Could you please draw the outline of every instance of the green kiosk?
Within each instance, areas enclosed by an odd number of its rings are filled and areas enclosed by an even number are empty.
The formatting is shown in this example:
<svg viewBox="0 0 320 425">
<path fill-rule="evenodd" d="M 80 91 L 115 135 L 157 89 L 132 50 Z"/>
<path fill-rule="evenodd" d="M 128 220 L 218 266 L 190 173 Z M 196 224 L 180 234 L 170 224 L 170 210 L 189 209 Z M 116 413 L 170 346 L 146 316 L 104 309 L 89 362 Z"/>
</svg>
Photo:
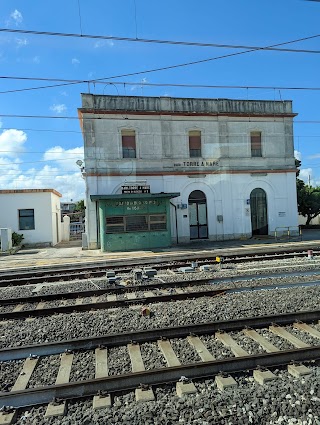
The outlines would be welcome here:
<svg viewBox="0 0 320 425">
<path fill-rule="evenodd" d="M 111 195 L 90 195 L 91 201 L 98 202 L 100 246 L 102 251 L 121 251 L 160 248 L 171 246 L 170 202 L 170 199 L 180 196 L 180 193 L 136 193 L 130 188 L 126 193 Z"/>
</svg>

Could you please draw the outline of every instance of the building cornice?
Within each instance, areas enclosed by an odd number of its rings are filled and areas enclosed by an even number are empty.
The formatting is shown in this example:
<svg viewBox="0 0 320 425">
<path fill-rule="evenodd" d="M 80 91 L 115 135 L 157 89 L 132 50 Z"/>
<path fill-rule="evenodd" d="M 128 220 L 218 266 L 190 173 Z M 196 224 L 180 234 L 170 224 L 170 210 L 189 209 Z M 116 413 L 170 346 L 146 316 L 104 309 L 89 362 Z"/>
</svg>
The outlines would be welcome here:
<svg viewBox="0 0 320 425">
<path fill-rule="evenodd" d="M 85 114 L 92 115 L 120 115 L 123 120 L 125 115 L 136 116 L 177 116 L 200 117 L 216 117 L 249 118 L 293 118 L 298 115 L 294 113 L 245 113 L 211 112 L 184 112 L 154 111 L 139 111 L 117 110 L 109 110 L 93 109 L 79 108 L 78 110 L 79 120 L 88 119 L 95 119 L 100 120 L 104 118 L 98 117 L 91 117 L 85 118 L 84 116 Z"/>
<path fill-rule="evenodd" d="M 261 170 L 205 170 L 193 171 L 189 170 L 181 171 L 159 172 L 135 172 L 135 176 L 143 176 L 147 177 L 158 176 L 178 176 L 176 175 L 190 176 L 194 175 L 196 176 L 201 175 L 230 174 L 255 174 L 259 175 L 264 174 L 273 174 L 282 173 L 280 174 L 289 173 L 296 173 L 296 169 L 267 169 Z M 111 177 L 125 177 L 128 175 L 126 173 L 90 172 L 86 172 L 85 177 L 104 177 L 106 176 Z"/>
<path fill-rule="evenodd" d="M 0 195 L 3 194 L 13 194 L 32 193 L 45 193 L 50 192 L 54 194 L 59 197 L 62 197 L 62 194 L 61 194 L 57 191 L 54 189 L 9 189 L 7 190 L 0 190 Z"/>
</svg>

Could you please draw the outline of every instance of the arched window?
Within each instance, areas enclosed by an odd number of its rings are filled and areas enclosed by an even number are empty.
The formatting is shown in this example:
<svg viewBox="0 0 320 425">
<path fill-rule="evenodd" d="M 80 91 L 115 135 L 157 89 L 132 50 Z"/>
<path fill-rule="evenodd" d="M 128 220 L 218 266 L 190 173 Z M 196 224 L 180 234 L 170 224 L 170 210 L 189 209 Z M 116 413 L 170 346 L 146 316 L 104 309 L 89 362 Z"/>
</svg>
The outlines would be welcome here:
<svg viewBox="0 0 320 425">
<path fill-rule="evenodd" d="M 136 137 L 135 130 L 122 130 L 121 132 L 122 146 L 122 154 L 123 158 L 136 158 Z"/>
<path fill-rule="evenodd" d="M 251 192 L 250 197 L 251 218 L 252 230 L 252 235 L 268 235 L 268 224 L 267 203 L 267 199 L 266 192 L 260 188 L 256 188 Z"/>
<path fill-rule="evenodd" d="M 190 234 L 190 239 L 208 239 L 207 208 L 206 194 L 199 190 L 194 190 L 196 191 L 191 192 L 188 199 L 189 214 Z"/>
</svg>

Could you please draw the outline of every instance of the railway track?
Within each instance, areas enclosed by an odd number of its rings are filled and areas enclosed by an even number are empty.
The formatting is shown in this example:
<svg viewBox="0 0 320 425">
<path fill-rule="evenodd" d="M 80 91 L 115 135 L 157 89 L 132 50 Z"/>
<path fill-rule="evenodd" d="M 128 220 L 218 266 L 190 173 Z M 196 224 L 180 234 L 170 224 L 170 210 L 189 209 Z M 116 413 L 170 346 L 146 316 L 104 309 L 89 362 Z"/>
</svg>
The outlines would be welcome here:
<svg viewBox="0 0 320 425">
<path fill-rule="evenodd" d="M 237 385 L 235 379 L 224 374 L 238 373 L 249 370 L 253 371 L 253 377 L 261 384 L 278 377 L 271 369 L 287 366 L 288 372 L 297 377 L 310 374 L 311 370 L 299 362 L 313 362 L 320 359 L 320 330 L 317 322 L 320 318 L 320 311 L 299 312 L 208 323 L 142 331 L 42 344 L 0 349 L 0 361 L 25 360 L 22 369 L 15 382 L 9 382 L 5 391 L 0 392 L 0 407 L 13 406 L 6 413 L 2 412 L 0 418 L 5 416 L 8 424 L 13 423 L 17 409 L 48 403 L 47 415 L 64 414 L 67 400 L 93 396 L 93 408 L 109 406 L 112 402 L 111 395 L 118 392 L 136 390 L 136 399 L 149 400 L 154 399 L 152 387 L 175 382 L 177 394 L 181 395 L 197 391 L 195 381 L 215 376 L 215 381 L 220 390 Z M 60 355 L 60 363 L 55 384 L 31 388 L 27 387 L 41 357 Z M 95 378 L 86 380 L 69 382 L 73 362 L 78 351 L 89 350 L 94 351 L 95 363 Z M 109 354 L 113 348 L 122 346 L 127 350 L 131 365 L 131 372 L 110 375 L 108 369 L 110 358 Z M 145 360 L 143 356 L 143 345 L 151 342 L 157 344 L 158 354 L 162 356 L 164 367 L 146 370 Z M 183 339 L 190 349 L 192 358 L 196 360 L 182 365 L 173 343 L 175 338 Z M 223 358 L 217 359 L 212 353 L 212 347 L 207 347 L 202 336 L 209 338 L 229 353 Z M 253 342 L 257 348 L 251 354 L 238 342 L 234 332 L 242 333 Z M 266 333 L 286 342 L 285 349 L 281 349 Z"/>
<path fill-rule="evenodd" d="M 127 286 L 118 285 L 107 288 L 83 291 L 67 292 L 39 295 L 34 294 L 30 296 L 0 299 L 0 315 L 0 320 L 25 319 L 29 317 L 35 317 L 48 316 L 61 313 L 67 314 L 79 312 L 120 307 L 129 307 L 133 305 L 139 305 L 178 300 L 185 300 L 190 298 L 211 297 L 226 294 L 237 291 L 251 291 L 257 289 L 264 289 L 283 288 L 314 285 L 320 285 L 320 280 L 313 280 L 305 282 L 286 283 L 282 285 L 278 283 L 270 283 L 264 284 L 263 278 L 281 278 L 301 275 L 305 276 L 306 272 L 294 272 L 290 273 L 276 273 L 265 275 L 258 275 L 262 282 L 261 284 L 245 284 L 239 283 L 257 277 L 256 275 L 246 275 L 241 277 L 213 279 L 212 278 L 166 282 L 159 282 L 151 281 L 137 285 Z"/>
<path fill-rule="evenodd" d="M 152 266 L 157 268 L 157 270 L 174 269 L 190 265 L 191 262 L 197 262 L 199 266 L 207 264 L 217 264 L 216 260 L 214 255 L 199 258 L 200 255 L 184 260 L 173 260 L 165 263 L 158 260 L 150 259 L 139 262 L 133 263 L 128 266 L 123 267 L 116 262 L 91 265 L 85 265 L 74 267 L 52 267 L 49 269 L 33 269 L 30 271 L 12 272 L 0 272 L 0 287 L 14 286 L 18 286 L 30 284 L 37 284 L 46 282 L 67 281 L 79 279 L 95 278 L 104 277 L 107 271 L 111 269 L 119 273 L 126 273 L 131 272 L 133 268 L 147 266 Z M 294 251 L 279 251 L 275 253 L 256 254 L 246 255 L 232 255 L 228 254 L 223 257 L 223 264 L 243 263 L 248 262 L 286 259 L 304 257 L 308 255 L 305 249 L 300 250 L 295 249 Z M 318 256 L 320 251 L 313 251 L 313 256 Z"/>
</svg>

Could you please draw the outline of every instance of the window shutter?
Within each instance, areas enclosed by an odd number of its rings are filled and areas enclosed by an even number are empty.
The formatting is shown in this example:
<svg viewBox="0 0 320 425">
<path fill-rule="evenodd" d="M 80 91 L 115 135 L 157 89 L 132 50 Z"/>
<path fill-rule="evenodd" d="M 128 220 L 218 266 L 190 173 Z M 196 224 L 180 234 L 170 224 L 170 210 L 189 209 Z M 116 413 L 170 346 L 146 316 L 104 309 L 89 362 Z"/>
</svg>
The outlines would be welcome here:
<svg viewBox="0 0 320 425">
<path fill-rule="evenodd" d="M 262 156 L 261 141 L 261 132 L 252 132 L 250 133 L 251 143 L 251 152 L 252 156 L 257 157 L 258 157 Z"/>
<path fill-rule="evenodd" d="M 135 138 L 135 131 L 133 130 L 122 130 L 122 144 L 123 148 L 128 148 L 135 149 L 136 145 Z"/>
<path fill-rule="evenodd" d="M 189 134 L 189 146 L 190 150 L 201 150 L 201 132 L 199 131 L 190 131 Z"/>
</svg>

